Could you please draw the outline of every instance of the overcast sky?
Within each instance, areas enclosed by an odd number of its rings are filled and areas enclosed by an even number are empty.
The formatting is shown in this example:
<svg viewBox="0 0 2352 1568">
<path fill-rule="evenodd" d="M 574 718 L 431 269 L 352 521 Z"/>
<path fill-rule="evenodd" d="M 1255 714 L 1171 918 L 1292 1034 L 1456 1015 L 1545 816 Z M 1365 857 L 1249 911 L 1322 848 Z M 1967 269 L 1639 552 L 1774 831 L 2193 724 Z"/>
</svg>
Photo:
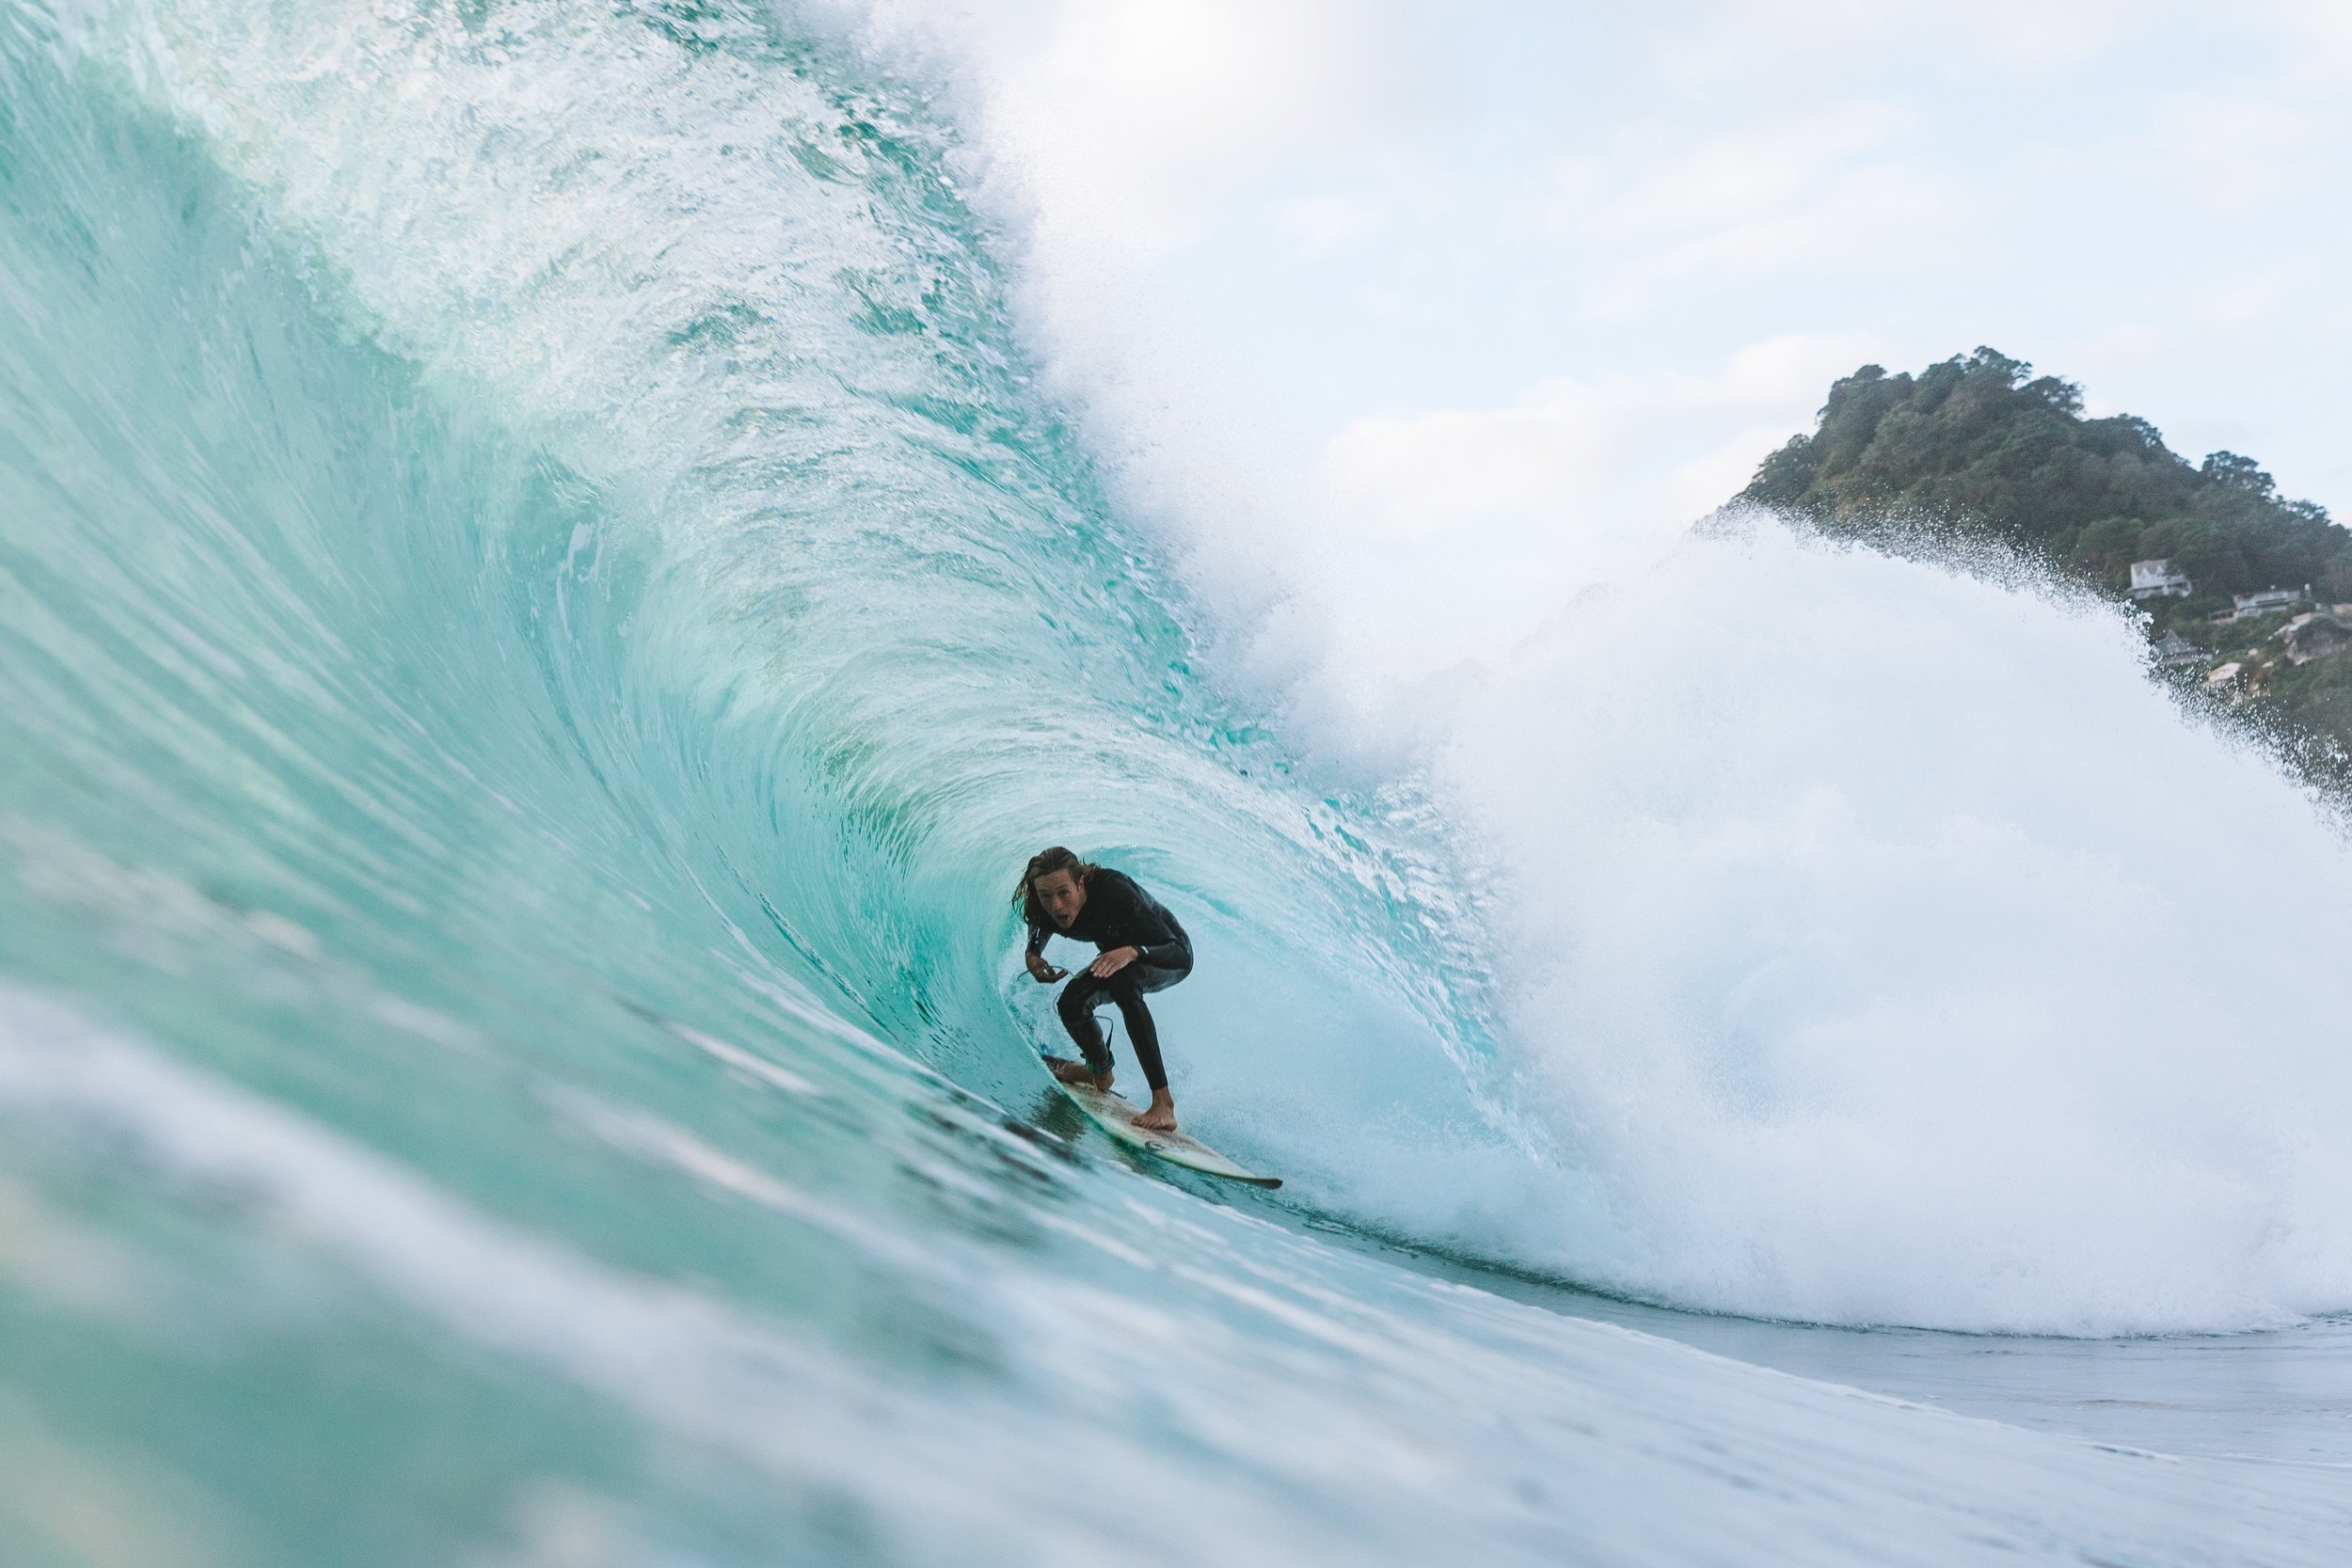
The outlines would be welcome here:
<svg viewBox="0 0 2352 1568">
<path fill-rule="evenodd" d="M 1829 381 L 1867 360 L 1911 370 L 1984 342 L 2083 384 L 2091 411 L 2140 413 L 2188 456 L 2229 446 L 2352 522 L 2352 0 L 1677 0 L 1617 7 L 1454 0 L 876 0 L 881 36 L 929 40 L 956 113 L 990 159 L 989 199 L 1025 239 L 1023 319 L 1094 431 L 1227 566 L 1241 561 L 1300 592 L 1343 664 L 1408 676 L 1499 650 L 1590 583 L 1636 570 L 1815 415 Z"/>
</svg>

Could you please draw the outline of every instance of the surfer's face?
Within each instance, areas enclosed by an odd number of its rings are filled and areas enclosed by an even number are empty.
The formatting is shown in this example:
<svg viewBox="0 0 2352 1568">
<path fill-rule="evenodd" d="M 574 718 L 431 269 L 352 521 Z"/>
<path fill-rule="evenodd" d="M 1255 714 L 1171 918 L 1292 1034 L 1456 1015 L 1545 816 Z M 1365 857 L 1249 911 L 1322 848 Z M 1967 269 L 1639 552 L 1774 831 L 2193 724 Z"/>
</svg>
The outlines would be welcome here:
<svg viewBox="0 0 2352 1568">
<path fill-rule="evenodd" d="M 1066 929 L 1075 921 L 1087 899 L 1083 882 L 1072 872 L 1064 870 L 1049 873 L 1036 879 L 1033 885 L 1038 897 L 1057 927 Z"/>
</svg>

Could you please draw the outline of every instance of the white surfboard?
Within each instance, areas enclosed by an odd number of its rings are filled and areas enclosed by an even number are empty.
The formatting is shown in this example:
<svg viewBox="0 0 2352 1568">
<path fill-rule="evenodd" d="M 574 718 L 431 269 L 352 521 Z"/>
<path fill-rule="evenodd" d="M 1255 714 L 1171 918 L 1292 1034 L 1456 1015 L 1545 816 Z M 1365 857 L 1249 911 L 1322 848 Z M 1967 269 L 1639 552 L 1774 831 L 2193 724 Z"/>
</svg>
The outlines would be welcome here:
<svg viewBox="0 0 2352 1568">
<path fill-rule="evenodd" d="M 1117 1094 L 1087 1085 L 1072 1085 L 1055 1079 L 1056 1085 L 1089 1117 L 1116 1140 L 1182 1166 L 1214 1176 L 1272 1189 L 1281 1186 L 1281 1179 L 1253 1173 L 1183 1132 L 1159 1132 L 1135 1127 L 1134 1118 L 1143 1109 Z"/>
</svg>

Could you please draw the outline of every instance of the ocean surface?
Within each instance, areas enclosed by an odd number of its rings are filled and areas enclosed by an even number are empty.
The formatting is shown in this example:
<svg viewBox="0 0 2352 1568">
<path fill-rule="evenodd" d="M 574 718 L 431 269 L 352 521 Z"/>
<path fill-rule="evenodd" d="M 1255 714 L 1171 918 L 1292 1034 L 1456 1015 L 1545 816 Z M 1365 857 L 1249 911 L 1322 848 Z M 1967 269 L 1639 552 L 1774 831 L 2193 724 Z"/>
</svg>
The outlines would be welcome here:
<svg viewBox="0 0 2352 1568">
<path fill-rule="evenodd" d="M 1139 523 L 1041 382 L 961 135 L 931 86 L 865 56 L 836 16 L 728 3 L 9 3 L 0 10 L 0 1559 L 8 1568 L 1204 1563 L 2332 1564 L 2352 1556 L 2352 862 L 2337 821 L 2249 747 L 2187 721 L 2147 679 L 2128 624 L 2033 584 L 1829 548 L 1766 518 L 1719 521 L 1637 579 L 1586 596 L 1461 693 L 1451 728 L 1388 771 L 1325 765 L 1216 655 L 1235 633 L 1164 532 Z M 1136 1163 L 1053 1095 L 1034 1059 L 1057 1030 L 1007 900 L 1025 855 L 1058 841 L 1136 874 L 1194 932 L 1199 972 L 1156 1002 L 1187 1127 L 1288 1184 L 1268 1195 Z"/>
</svg>

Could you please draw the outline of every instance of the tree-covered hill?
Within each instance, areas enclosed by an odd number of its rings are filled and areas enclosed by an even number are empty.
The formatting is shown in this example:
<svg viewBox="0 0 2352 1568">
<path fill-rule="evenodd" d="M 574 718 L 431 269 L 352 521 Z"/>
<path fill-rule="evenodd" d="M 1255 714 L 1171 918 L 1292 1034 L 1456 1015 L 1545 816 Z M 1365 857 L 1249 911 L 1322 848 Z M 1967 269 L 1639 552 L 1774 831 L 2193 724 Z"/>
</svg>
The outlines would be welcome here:
<svg viewBox="0 0 2352 1568">
<path fill-rule="evenodd" d="M 2339 785 L 2352 789 L 2352 616 L 2333 612 L 2352 597 L 2352 535 L 2312 502 L 2281 499 L 2271 477 L 2249 457 L 2218 451 L 2194 466 L 2168 449 L 2155 426 L 2132 415 L 2086 420 L 2079 388 L 1986 347 L 1909 375 L 1868 365 L 1834 384 L 1815 432 L 1798 436 L 1766 459 L 1741 499 L 1807 518 L 1825 532 L 1906 550 L 1939 542 L 1995 542 L 2097 592 L 2124 593 L 2133 562 L 2167 559 L 2193 583 L 2189 596 L 2147 599 L 2151 639 L 2167 638 L 2174 673 L 2190 689 L 2240 708 L 2289 741 L 2302 759 Z M 2233 615 L 2235 594 L 2310 586 L 2310 600 L 2276 614 Z"/>
<path fill-rule="evenodd" d="M 1809 516 L 1826 531 L 1866 536 L 1923 528 L 2001 541 L 2089 583 L 2122 591 L 2133 561 L 2169 558 L 2195 584 L 2190 601 L 2167 608 L 2167 620 L 2191 618 L 2231 604 L 2233 594 L 2309 584 L 2323 601 L 2352 600 L 2352 535 L 2312 502 L 2283 499 L 2254 460 L 2219 451 L 2194 466 L 2168 449 L 2155 427 L 2136 416 L 2084 419 L 2080 388 L 1985 347 L 1912 375 L 1867 365 L 1834 384 L 1815 433 L 1798 436 L 1765 461 L 1743 498 Z"/>
</svg>

